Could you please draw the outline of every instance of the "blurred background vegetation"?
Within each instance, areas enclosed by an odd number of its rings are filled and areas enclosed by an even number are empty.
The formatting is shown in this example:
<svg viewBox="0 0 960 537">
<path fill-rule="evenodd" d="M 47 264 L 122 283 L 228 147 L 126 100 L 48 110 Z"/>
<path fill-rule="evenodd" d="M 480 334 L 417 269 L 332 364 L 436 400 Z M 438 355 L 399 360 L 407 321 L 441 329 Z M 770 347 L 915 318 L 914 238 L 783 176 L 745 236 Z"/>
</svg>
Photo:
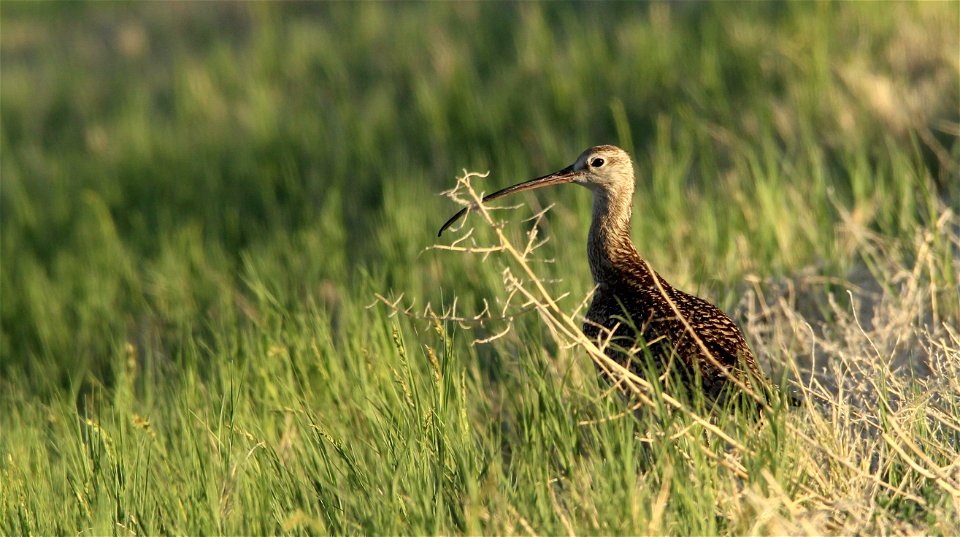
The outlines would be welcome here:
<svg viewBox="0 0 960 537">
<path fill-rule="evenodd" d="M 734 505 L 716 517 L 702 516 L 729 495 L 709 459 L 697 463 L 704 489 L 673 486 L 667 514 L 650 514 L 666 462 L 637 467 L 634 424 L 580 427 L 564 374 L 543 375 L 561 362 L 534 314 L 518 319 L 514 332 L 493 346 L 470 347 L 458 331 L 390 317 L 385 307 L 367 308 L 377 293 L 475 310 L 504 286 L 496 264 L 431 249 L 438 227 L 457 207 L 436 193 L 453 186 L 462 169 L 493 172 L 477 187 L 489 191 L 566 166 L 587 146 L 612 142 L 632 152 L 638 173 L 633 232 L 638 248 L 663 275 L 683 289 L 706 296 L 739 318 L 745 280 L 764 282 L 812 271 L 829 287 L 868 265 L 857 232 L 908 245 L 949 211 L 960 212 L 960 2 L 546 3 L 46 3 L 0 2 L 0 473 L 1 533 L 51 533 L 130 528 L 137 533 L 276 533 L 305 524 L 318 532 L 518 532 L 525 517 L 545 534 L 570 530 L 555 493 L 583 532 L 747 533 L 751 514 Z M 584 246 L 590 212 L 590 194 L 572 187 L 525 196 L 515 221 L 555 201 L 546 220 L 543 273 L 572 309 L 591 287 Z M 929 293 L 956 320 L 958 255 L 948 240 L 933 238 Z M 789 487 L 793 466 L 774 428 L 753 461 Z M 883 506 L 903 522 L 921 509 L 894 494 Z M 656 456 L 682 467 L 686 450 L 666 446 Z M 945 501 L 919 477 L 917 489 L 935 508 Z M 947 520 L 957 512 L 930 508 L 928 520 Z M 914 479 L 906 465 L 883 479 Z M 593 441 L 603 458 L 579 456 Z M 870 495 L 870 520 L 884 524 Z M 509 232 L 519 236 L 530 224 L 513 222 Z"/>
<path fill-rule="evenodd" d="M 109 370 L 111 350 L 129 341 L 174 358 L 182 338 L 257 316 L 246 307 L 257 273 L 285 304 L 311 299 L 329 308 L 365 303 L 374 289 L 429 293 L 439 282 L 460 293 L 472 288 L 455 260 L 420 255 L 453 206 L 433 194 L 452 185 L 460 169 L 493 170 L 488 189 L 563 167 L 588 145 L 611 142 L 628 148 L 638 163 L 637 228 L 639 248 L 665 273 L 684 282 L 735 281 L 744 273 L 777 274 L 805 264 L 843 265 L 830 243 L 839 205 L 870 227 L 895 236 L 930 214 L 928 190 L 936 190 L 942 203 L 957 208 L 958 35 L 956 3 L 820 3 L 674 4 L 296 4 L 212 3 L 129 4 L 4 2 L 2 52 L 2 343 L 4 379 L 15 369 L 52 386 Z M 587 290 L 582 252 L 588 196 L 567 189 L 543 195 L 559 201 L 555 246 L 579 271 L 569 275 L 576 290 Z"/>
</svg>

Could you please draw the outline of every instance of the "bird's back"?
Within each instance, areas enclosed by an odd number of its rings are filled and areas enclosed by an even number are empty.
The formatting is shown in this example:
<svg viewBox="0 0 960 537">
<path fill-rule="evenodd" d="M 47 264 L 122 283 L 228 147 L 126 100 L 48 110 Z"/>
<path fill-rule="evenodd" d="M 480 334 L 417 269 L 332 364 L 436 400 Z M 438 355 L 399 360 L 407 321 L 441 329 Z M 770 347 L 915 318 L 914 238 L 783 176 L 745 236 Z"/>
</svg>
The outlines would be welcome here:
<svg viewBox="0 0 960 537">
<path fill-rule="evenodd" d="M 620 268 L 624 273 L 606 283 L 599 283 L 586 317 L 584 333 L 594 341 L 599 335 L 602 342 L 611 336 L 605 354 L 635 373 L 642 375 L 642 361 L 646 353 L 634 346 L 638 340 L 646 347 L 657 371 L 662 371 L 670 361 L 680 366 L 680 373 L 698 372 L 706 395 L 715 399 L 730 383 L 730 374 L 751 383 L 764 378 L 749 347 L 737 325 L 721 310 L 707 301 L 674 288 L 647 265 L 645 261 L 639 259 Z"/>
</svg>

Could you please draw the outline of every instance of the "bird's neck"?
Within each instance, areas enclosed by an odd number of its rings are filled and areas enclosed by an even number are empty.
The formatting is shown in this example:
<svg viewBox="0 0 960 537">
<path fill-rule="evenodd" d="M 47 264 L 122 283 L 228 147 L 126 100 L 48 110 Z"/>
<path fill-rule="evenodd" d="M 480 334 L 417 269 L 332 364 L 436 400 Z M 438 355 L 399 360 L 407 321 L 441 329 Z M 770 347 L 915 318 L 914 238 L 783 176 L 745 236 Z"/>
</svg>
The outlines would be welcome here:
<svg viewBox="0 0 960 537">
<path fill-rule="evenodd" d="M 592 221 L 588 239 L 588 257 L 594 282 L 599 285 L 613 282 L 622 279 L 622 272 L 627 267 L 638 265 L 640 261 L 639 255 L 630 238 L 632 207 L 632 189 L 619 191 L 598 190 L 594 192 L 593 211 Z"/>
</svg>

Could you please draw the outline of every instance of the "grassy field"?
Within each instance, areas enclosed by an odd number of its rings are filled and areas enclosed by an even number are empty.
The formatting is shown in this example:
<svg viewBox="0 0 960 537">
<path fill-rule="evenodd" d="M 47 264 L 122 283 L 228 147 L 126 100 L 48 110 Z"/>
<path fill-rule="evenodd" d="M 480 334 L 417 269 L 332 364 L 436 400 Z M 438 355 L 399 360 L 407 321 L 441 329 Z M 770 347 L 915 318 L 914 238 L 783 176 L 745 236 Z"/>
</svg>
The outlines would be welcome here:
<svg viewBox="0 0 960 537">
<path fill-rule="evenodd" d="M 960 3 L 450 4 L 0 3 L 0 534 L 956 534 L 960 532 Z M 471 238 L 460 244 L 494 248 L 488 256 L 429 247 L 450 243 L 461 235 L 435 237 L 439 225 L 459 206 L 437 193 L 455 186 L 463 171 L 491 172 L 472 187 L 488 191 L 567 166 L 584 147 L 615 143 L 633 154 L 638 172 L 633 237 L 640 252 L 675 286 L 711 299 L 737 320 L 770 374 L 802 392 L 803 406 L 771 409 L 760 426 L 738 414 L 712 416 L 682 394 L 679 409 L 662 393 L 634 414 L 598 384 L 584 344 L 555 328 L 570 320 L 592 288 L 584 248 L 590 218 L 590 194 L 574 186 L 518 197 L 519 208 L 493 214 L 505 223 L 503 240 L 475 213 Z M 530 288 L 529 267 L 570 319 L 522 305 L 516 290 Z M 555 203 L 537 227 L 546 243 L 525 258 L 511 258 L 505 244 L 523 244 L 532 225 L 525 219 Z M 491 309 L 483 323 L 455 320 Z"/>
</svg>

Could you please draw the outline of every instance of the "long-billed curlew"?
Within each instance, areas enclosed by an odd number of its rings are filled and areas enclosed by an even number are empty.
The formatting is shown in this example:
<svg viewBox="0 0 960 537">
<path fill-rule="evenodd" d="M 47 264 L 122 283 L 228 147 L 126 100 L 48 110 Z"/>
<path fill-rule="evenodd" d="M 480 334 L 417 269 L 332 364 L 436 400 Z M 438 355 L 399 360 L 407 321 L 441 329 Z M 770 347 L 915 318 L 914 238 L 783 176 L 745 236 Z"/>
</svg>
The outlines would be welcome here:
<svg viewBox="0 0 960 537">
<path fill-rule="evenodd" d="M 557 184 L 574 183 L 587 187 L 593 192 L 593 215 L 587 243 L 588 260 L 596 288 L 582 329 L 586 336 L 596 342 L 601 334 L 604 340 L 613 335 L 605 351 L 609 357 L 638 374 L 643 374 L 642 355 L 626 353 L 641 335 L 657 370 L 662 372 L 668 363 L 677 362 L 685 379 L 695 370 L 700 373 L 704 394 L 715 401 L 734 384 L 751 386 L 756 394 L 763 394 L 771 385 L 761 372 L 738 326 L 716 306 L 700 298 L 676 289 L 655 272 L 640 255 L 630 239 L 634 171 L 630 156 L 617 146 L 603 145 L 586 149 L 572 165 L 557 172 L 503 189 L 485 196 L 483 202 L 515 193 Z M 438 236 L 467 211 L 465 207 L 441 226 Z"/>
</svg>

